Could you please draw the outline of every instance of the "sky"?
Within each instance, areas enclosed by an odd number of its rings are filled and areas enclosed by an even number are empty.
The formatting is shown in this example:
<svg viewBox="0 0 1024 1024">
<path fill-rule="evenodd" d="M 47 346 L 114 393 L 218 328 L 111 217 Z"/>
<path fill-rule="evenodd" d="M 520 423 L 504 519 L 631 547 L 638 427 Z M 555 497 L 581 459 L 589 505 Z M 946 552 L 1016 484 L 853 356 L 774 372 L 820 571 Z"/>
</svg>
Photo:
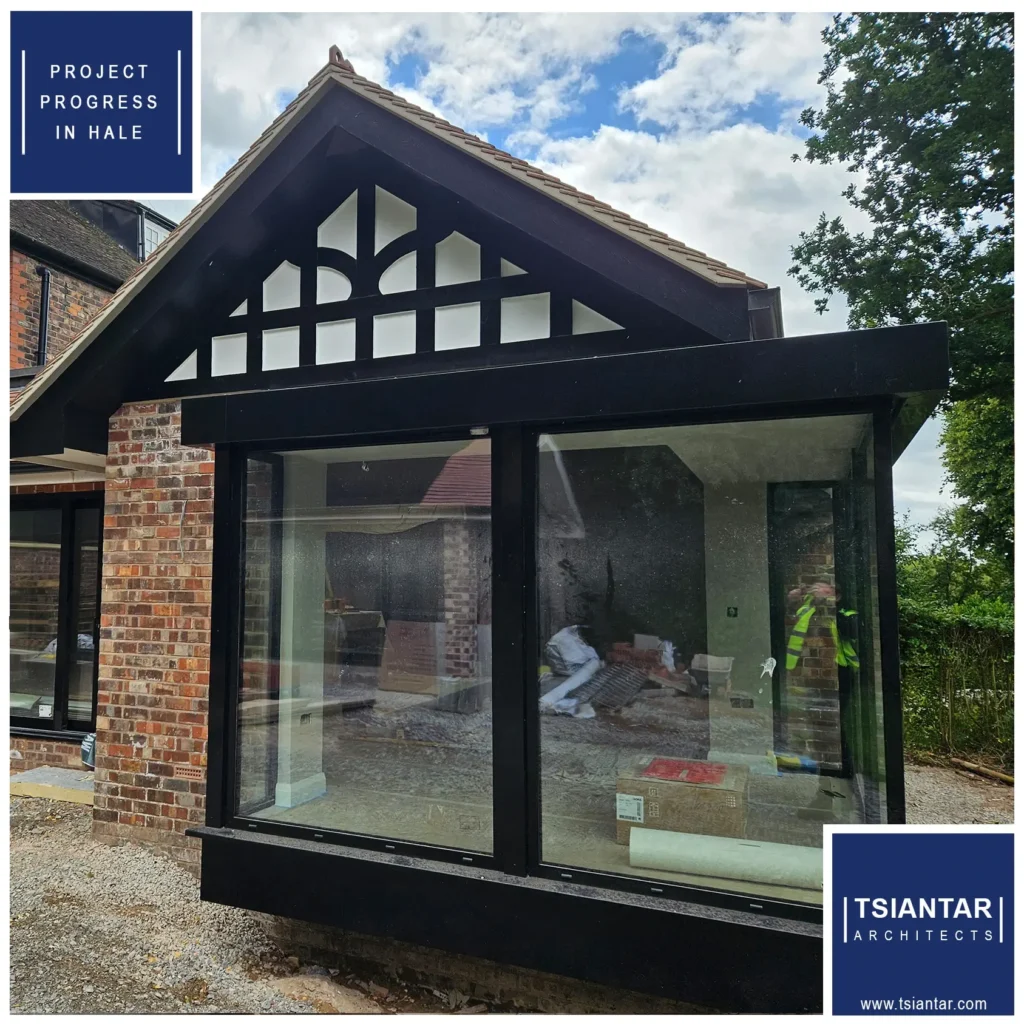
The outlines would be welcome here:
<svg viewBox="0 0 1024 1024">
<path fill-rule="evenodd" d="M 328 45 L 336 42 L 360 74 L 692 246 L 781 289 L 787 336 L 845 329 L 847 311 L 841 299 L 819 316 L 812 300 L 787 273 L 800 231 L 811 229 L 821 213 L 843 217 L 853 229 L 865 224 L 840 194 L 852 178 L 843 168 L 793 161 L 807 135 L 797 120 L 802 109 L 822 103 L 824 89 L 816 83 L 825 49 L 820 36 L 830 16 L 822 14 L 539 14 L 205 14 L 202 23 L 202 192 L 210 188 L 327 59 Z M 950 501 L 937 448 L 940 422 L 929 421 L 893 469 L 896 511 L 923 525 Z M 183 216 L 192 203 L 156 200 L 152 205 L 173 217 Z"/>
</svg>

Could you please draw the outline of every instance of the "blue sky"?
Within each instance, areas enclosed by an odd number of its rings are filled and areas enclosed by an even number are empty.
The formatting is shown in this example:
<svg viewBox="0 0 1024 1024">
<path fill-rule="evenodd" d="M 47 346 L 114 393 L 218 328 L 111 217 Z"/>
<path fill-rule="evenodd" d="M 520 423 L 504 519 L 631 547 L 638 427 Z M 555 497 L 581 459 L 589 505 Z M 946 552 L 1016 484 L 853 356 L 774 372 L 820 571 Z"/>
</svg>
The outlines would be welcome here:
<svg viewBox="0 0 1024 1024">
<path fill-rule="evenodd" d="M 847 316 L 841 301 L 821 317 L 789 274 L 790 248 L 823 212 L 862 227 L 841 194 L 851 179 L 844 169 L 792 161 L 807 134 L 797 121 L 801 109 L 821 102 L 824 14 L 747 14 L 702 16 L 686 14 L 208 15 L 203 16 L 203 186 L 208 189 L 326 60 L 329 44 L 337 43 L 359 73 L 695 247 L 782 289 L 787 334 L 842 330 Z M 936 453 L 938 424 L 930 423 L 896 466 L 896 503 L 919 522 L 929 521 L 950 496 L 941 494 L 942 472 Z M 180 216 L 189 204 L 163 203 L 165 211 Z"/>
</svg>

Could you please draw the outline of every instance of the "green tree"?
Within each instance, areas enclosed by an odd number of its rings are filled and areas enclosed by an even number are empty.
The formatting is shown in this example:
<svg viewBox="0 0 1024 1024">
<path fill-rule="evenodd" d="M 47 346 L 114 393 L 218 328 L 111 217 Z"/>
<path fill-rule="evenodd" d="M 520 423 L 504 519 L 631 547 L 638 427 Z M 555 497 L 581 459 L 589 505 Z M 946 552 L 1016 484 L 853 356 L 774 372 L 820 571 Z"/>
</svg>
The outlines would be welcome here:
<svg viewBox="0 0 1024 1024">
<path fill-rule="evenodd" d="M 1014 548 L 1013 407 L 1009 400 L 992 397 L 980 397 L 956 403 L 947 413 L 943 435 L 943 463 L 958 493 L 965 497 L 965 502 L 953 510 L 951 531 L 976 551 L 990 553 L 1002 559 L 1005 566 L 1012 569 Z"/>
<path fill-rule="evenodd" d="M 1012 495 L 1013 273 L 1013 19 L 1009 13 L 894 13 L 835 17 L 822 36 L 828 48 L 820 81 L 828 91 L 823 109 L 805 109 L 800 120 L 811 132 L 805 155 L 811 162 L 842 162 L 857 177 L 844 194 L 871 227 L 853 234 L 842 220 L 821 217 L 814 229 L 800 235 L 791 272 L 804 287 L 816 293 L 819 312 L 835 294 L 846 297 L 852 328 L 945 319 L 950 331 L 952 371 L 945 462 L 953 487 L 967 502 L 957 520 L 965 539 L 1010 557 L 1012 550 Z M 987 470 L 998 452 L 1000 473 Z"/>
</svg>

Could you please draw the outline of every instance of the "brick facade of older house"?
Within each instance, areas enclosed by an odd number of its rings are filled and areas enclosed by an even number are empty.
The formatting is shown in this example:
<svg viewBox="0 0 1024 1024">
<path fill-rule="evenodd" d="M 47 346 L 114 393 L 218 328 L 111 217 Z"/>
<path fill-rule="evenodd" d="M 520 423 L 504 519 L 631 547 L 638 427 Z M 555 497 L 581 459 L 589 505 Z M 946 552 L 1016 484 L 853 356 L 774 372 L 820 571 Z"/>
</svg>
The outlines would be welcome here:
<svg viewBox="0 0 1024 1024">
<path fill-rule="evenodd" d="M 124 406 L 111 418 L 107 461 L 99 677 L 94 834 L 106 842 L 142 841 L 159 846 L 185 866 L 198 871 L 199 844 L 183 836 L 186 828 L 204 821 L 207 741 L 213 500 L 213 453 L 207 449 L 182 448 L 180 444 L 180 402 L 151 402 Z"/>
<path fill-rule="evenodd" d="M 10 327 L 10 369 L 31 367 L 36 364 L 38 357 L 40 310 L 42 279 L 36 268 L 48 265 L 38 258 L 12 248 L 10 263 L 11 306 Z M 111 295 L 112 291 L 82 280 L 50 265 L 51 272 L 48 320 L 47 359 L 51 360 L 61 353 Z"/>
</svg>

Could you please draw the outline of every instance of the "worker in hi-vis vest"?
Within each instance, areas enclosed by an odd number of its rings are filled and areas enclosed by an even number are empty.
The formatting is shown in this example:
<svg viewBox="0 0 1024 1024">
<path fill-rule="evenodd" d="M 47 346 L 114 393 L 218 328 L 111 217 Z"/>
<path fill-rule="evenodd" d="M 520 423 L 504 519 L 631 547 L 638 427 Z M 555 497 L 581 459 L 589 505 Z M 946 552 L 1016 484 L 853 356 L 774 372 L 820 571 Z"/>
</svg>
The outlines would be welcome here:
<svg viewBox="0 0 1024 1024">
<path fill-rule="evenodd" d="M 790 598 L 798 599 L 803 595 L 803 600 L 796 613 L 796 620 L 788 640 L 786 654 L 786 670 L 791 671 L 797 668 L 812 621 L 818 609 L 818 604 L 833 600 L 837 603 L 836 616 L 828 620 L 835 647 L 835 661 L 838 666 L 859 669 L 860 665 L 855 645 L 852 640 L 841 634 L 837 623 L 843 619 L 846 626 L 852 627 L 857 614 L 855 610 L 842 607 L 838 600 L 835 586 L 821 582 L 813 584 L 805 594 L 799 587 L 789 593 Z"/>
</svg>

